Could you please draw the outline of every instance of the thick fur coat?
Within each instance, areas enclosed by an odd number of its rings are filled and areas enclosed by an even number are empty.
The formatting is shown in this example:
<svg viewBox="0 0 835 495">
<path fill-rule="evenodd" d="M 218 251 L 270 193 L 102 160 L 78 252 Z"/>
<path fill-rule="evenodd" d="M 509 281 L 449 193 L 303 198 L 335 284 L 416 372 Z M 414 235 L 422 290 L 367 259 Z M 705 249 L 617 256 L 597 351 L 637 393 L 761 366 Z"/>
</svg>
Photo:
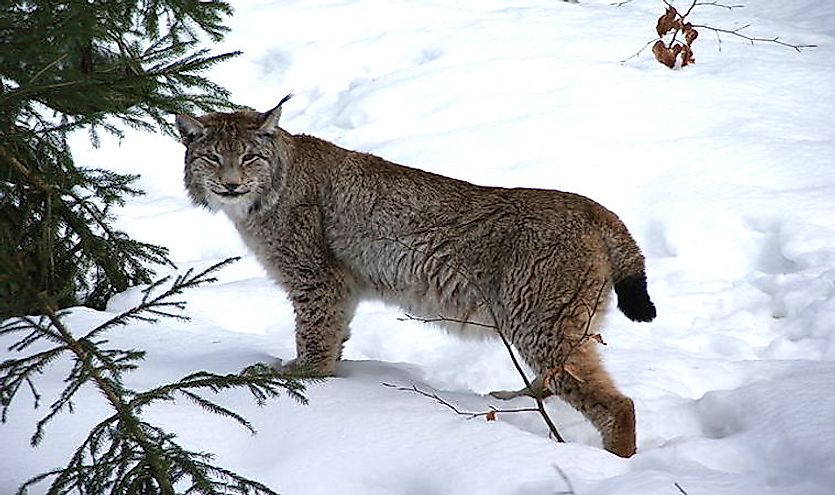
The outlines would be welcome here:
<svg viewBox="0 0 835 495">
<path fill-rule="evenodd" d="M 656 312 L 647 292 L 643 255 L 622 222 L 613 213 L 584 196 L 552 190 L 485 187 L 395 164 L 374 155 L 347 150 L 312 136 L 290 134 L 278 127 L 282 104 L 268 112 L 211 113 L 198 118 L 179 114 L 176 122 L 186 146 L 185 185 L 194 203 L 226 213 L 267 271 L 287 293 L 295 309 L 297 360 L 324 375 L 334 374 L 357 302 L 372 297 L 400 306 L 412 314 L 444 318 L 461 333 L 501 331 L 540 378 L 536 382 L 580 410 L 601 432 L 604 448 L 624 457 L 635 453 L 635 416 L 632 401 L 617 390 L 602 366 L 596 350 L 597 321 L 613 287 L 618 295 L 618 306 L 631 320 L 650 321 Z"/>
</svg>

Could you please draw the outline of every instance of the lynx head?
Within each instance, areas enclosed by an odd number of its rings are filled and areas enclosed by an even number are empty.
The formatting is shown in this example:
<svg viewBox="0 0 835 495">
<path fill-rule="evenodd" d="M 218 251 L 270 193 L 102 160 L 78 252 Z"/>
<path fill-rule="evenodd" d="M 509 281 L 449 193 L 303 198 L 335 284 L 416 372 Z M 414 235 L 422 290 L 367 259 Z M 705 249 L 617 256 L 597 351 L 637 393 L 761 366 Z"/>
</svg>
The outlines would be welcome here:
<svg viewBox="0 0 835 495">
<path fill-rule="evenodd" d="M 222 210 L 234 219 L 242 219 L 268 202 L 279 188 L 284 174 L 283 167 L 286 160 L 278 124 L 282 105 L 293 95 L 287 95 L 275 108 L 263 113 L 248 110 L 229 113 L 210 113 L 197 118 L 182 114 L 176 115 L 176 125 L 186 148 L 184 182 L 189 195 L 194 203 L 215 211 Z"/>
</svg>

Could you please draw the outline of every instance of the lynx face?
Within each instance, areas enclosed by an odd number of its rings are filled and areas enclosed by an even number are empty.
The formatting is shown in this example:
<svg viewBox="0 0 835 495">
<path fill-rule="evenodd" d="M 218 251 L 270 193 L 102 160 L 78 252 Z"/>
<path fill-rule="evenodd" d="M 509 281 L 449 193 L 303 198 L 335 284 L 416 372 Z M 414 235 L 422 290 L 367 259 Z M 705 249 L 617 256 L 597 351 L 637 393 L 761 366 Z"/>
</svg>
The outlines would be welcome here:
<svg viewBox="0 0 835 495">
<path fill-rule="evenodd" d="M 233 218 L 242 218 L 261 206 L 278 187 L 282 174 L 275 137 L 278 131 L 278 114 L 242 111 L 230 114 L 209 114 L 199 118 L 182 115 L 177 116 L 176 123 L 186 146 L 184 183 L 189 194 L 195 203 L 215 211 L 223 211 Z"/>
</svg>

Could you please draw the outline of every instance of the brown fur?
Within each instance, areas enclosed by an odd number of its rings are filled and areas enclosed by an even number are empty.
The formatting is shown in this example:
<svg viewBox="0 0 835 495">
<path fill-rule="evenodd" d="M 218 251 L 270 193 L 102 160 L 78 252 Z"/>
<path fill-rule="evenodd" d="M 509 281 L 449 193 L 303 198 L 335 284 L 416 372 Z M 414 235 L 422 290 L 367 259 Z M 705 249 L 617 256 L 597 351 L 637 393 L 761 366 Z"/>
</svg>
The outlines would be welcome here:
<svg viewBox="0 0 835 495">
<path fill-rule="evenodd" d="M 373 155 L 346 150 L 314 136 L 291 135 L 278 127 L 281 105 L 268 112 L 215 113 L 196 118 L 180 115 L 176 120 L 186 146 L 185 184 L 194 203 L 227 213 L 246 242 L 271 275 L 287 293 L 295 309 L 297 360 L 325 375 L 333 374 L 358 300 L 376 298 L 399 305 L 411 313 L 495 325 L 504 333 L 535 372 L 546 377 L 550 389 L 584 414 L 601 432 L 605 449 L 626 457 L 635 453 L 635 419 L 632 401 L 618 391 L 602 366 L 590 336 L 596 332 L 596 321 L 614 284 L 626 315 L 646 322 L 656 315 L 646 291 L 643 256 L 621 221 L 611 212 L 584 196 L 551 190 L 484 187 L 395 164 Z M 468 335 L 485 330 L 463 323 L 452 330 Z"/>
</svg>

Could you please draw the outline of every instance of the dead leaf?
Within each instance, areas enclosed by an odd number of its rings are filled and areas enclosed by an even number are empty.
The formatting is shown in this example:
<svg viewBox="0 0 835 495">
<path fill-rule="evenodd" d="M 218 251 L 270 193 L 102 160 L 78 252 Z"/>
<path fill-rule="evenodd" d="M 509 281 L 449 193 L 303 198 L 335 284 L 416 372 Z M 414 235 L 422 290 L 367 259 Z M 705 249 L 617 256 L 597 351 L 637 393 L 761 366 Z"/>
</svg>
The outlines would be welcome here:
<svg viewBox="0 0 835 495">
<path fill-rule="evenodd" d="M 579 372 L 575 367 L 569 364 L 567 364 L 563 366 L 563 370 L 567 373 L 573 378 L 579 382 L 582 383 L 585 381 L 580 377 Z"/>
<path fill-rule="evenodd" d="M 486 421 L 495 421 L 497 418 L 497 414 L 495 410 L 491 410 L 485 414 L 485 417 Z"/>
<path fill-rule="evenodd" d="M 662 37 L 679 26 L 680 26 L 680 22 L 677 21 L 678 13 L 674 7 L 669 6 L 664 14 L 658 18 L 656 29 L 659 37 Z"/>
<path fill-rule="evenodd" d="M 694 58 L 692 49 L 688 46 L 684 46 L 681 52 L 682 58 L 681 66 L 683 67 L 691 64 L 695 63 L 695 58 Z"/>
<path fill-rule="evenodd" d="M 684 34 L 687 45 L 692 45 L 693 41 L 698 37 L 699 33 L 694 28 L 693 30 L 692 26 L 687 29 L 685 29 Z"/>
<path fill-rule="evenodd" d="M 667 47 L 662 40 L 658 40 L 653 46 L 652 51 L 656 59 L 661 63 L 671 68 L 675 67 L 677 52 Z"/>
<path fill-rule="evenodd" d="M 554 368 L 550 368 L 543 374 L 542 379 L 542 386 L 543 390 L 549 389 L 554 378 L 559 369 Z"/>
</svg>

